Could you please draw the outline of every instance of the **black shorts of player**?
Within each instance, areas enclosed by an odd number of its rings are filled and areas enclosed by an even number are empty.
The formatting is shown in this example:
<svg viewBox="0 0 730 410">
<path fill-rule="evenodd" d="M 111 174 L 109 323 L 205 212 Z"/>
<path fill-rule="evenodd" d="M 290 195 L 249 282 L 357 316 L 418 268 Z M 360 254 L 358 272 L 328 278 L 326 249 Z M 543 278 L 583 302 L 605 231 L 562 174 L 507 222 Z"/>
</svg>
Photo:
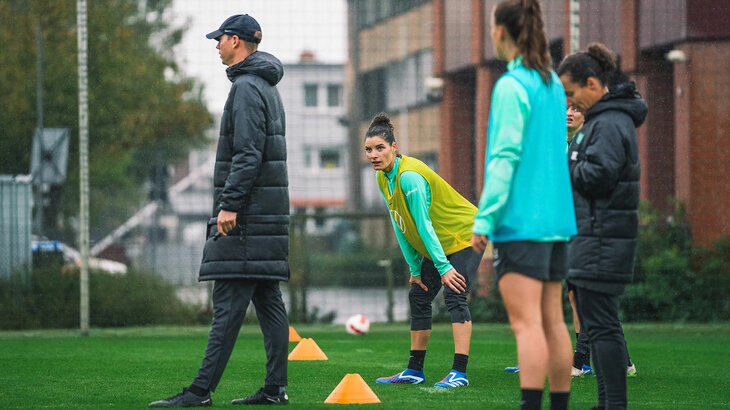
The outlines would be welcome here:
<svg viewBox="0 0 730 410">
<path fill-rule="evenodd" d="M 568 242 L 561 241 L 557 242 L 515 241 L 513 242 L 493 243 L 493 264 L 495 276 L 498 282 L 506 273 L 514 272 L 541 281 L 559 281 L 565 279 L 567 272 L 567 258 Z"/>
<path fill-rule="evenodd" d="M 409 300 L 411 315 L 411 330 L 430 330 L 432 323 L 432 302 L 443 286 L 444 302 L 450 314 L 452 323 L 464 323 L 472 320 L 467 302 L 467 297 L 475 282 L 478 268 L 482 258 L 482 252 L 478 253 L 470 247 L 446 256 L 454 269 L 465 278 L 466 286 L 465 292 L 455 293 L 450 287 L 441 285 L 441 277 L 432 261 L 426 258 L 422 258 L 421 279 L 429 291 L 424 291 L 421 287 L 415 284 L 411 285 L 409 293 Z"/>
</svg>

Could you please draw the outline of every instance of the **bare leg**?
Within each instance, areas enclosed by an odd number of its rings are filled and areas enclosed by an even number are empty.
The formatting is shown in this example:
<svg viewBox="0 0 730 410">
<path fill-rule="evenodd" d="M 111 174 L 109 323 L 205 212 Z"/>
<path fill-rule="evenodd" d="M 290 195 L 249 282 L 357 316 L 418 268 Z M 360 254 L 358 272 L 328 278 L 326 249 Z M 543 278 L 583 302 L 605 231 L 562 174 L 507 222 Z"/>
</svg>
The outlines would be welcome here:
<svg viewBox="0 0 730 410">
<path fill-rule="evenodd" d="M 549 370 L 550 392 L 566 392 L 570 390 L 571 372 L 571 361 L 572 355 L 571 340 L 564 321 L 562 305 L 562 289 L 560 281 L 549 281 L 544 283 L 542 295 L 542 321 L 549 354 Z"/>
<path fill-rule="evenodd" d="M 520 369 L 520 384 L 522 389 L 534 389 L 543 390 L 546 377 L 548 373 L 548 347 L 543 327 L 541 310 L 543 293 L 543 282 L 515 273 L 510 272 L 505 274 L 499 281 L 499 286 L 508 314 L 511 327 L 515 335 L 517 344 L 518 362 Z"/>
<path fill-rule="evenodd" d="M 426 350 L 427 345 L 430 338 L 431 333 L 431 329 L 426 330 L 411 330 L 411 350 Z"/>
<path fill-rule="evenodd" d="M 455 349 L 455 354 L 461 354 L 468 355 L 469 353 L 471 333 L 472 333 L 472 321 L 468 321 L 463 323 L 452 323 L 452 327 Z"/>
<path fill-rule="evenodd" d="M 573 317 L 573 321 L 575 333 L 580 333 L 580 323 L 577 312 L 575 302 L 574 296 L 574 292 L 572 290 L 568 292 L 569 299 L 572 311 Z"/>
</svg>

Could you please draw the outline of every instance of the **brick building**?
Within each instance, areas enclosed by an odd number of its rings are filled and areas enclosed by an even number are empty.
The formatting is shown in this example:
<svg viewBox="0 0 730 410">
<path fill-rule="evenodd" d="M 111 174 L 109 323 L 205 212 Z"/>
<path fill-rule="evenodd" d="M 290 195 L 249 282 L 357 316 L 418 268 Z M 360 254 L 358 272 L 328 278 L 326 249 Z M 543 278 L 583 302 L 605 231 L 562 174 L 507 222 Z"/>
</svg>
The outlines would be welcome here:
<svg viewBox="0 0 730 410">
<path fill-rule="evenodd" d="M 684 203 L 695 244 L 706 245 L 716 238 L 730 234 L 730 110 L 722 97 L 730 95 L 730 4 L 723 0 L 542 0 L 546 31 L 554 60 L 557 64 L 569 49 L 570 14 L 575 8 L 579 31 L 578 44 L 581 49 L 594 40 L 603 42 L 621 56 L 623 70 L 634 80 L 649 105 L 649 114 L 644 125 L 638 129 L 642 164 L 642 198 L 660 209 L 669 209 L 668 199 L 674 197 Z M 350 56 L 346 69 L 352 169 L 363 182 L 352 184 L 349 196 L 351 204 L 372 204 L 375 197 L 361 149 L 362 137 L 370 119 L 379 111 L 387 111 L 393 119 L 401 151 L 419 158 L 431 165 L 464 196 L 476 202 L 482 186 L 488 117 L 492 88 L 506 66 L 497 60 L 491 43 L 489 22 L 496 0 L 348 0 Z"/>
</svg>

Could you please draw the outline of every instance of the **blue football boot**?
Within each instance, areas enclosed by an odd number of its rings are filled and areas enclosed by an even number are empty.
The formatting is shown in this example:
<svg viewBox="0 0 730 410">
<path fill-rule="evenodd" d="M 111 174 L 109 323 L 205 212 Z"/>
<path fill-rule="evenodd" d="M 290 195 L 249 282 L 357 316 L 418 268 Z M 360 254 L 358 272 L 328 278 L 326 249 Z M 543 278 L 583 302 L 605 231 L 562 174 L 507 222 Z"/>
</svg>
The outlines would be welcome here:
<svg viewBox="0 0 730 410">
<path fill-rule="evenodd" d="M 376 383 L 393 384 L 422 384 L 425 380 L 425 376 L 423 371 L 417 371 L 407 368 L 405 370 L 393 376 L 380 378 L 376 379 Z"/>
<path fill-rule="evenodd" d="M 449 388 L 463 386 L 468 386 L 469 382 L 466 373 L 460 372 L 452 369 L 448 375 L 442 380 L 434 385 L 434 387 L 440 387 Z"/>
</svg>

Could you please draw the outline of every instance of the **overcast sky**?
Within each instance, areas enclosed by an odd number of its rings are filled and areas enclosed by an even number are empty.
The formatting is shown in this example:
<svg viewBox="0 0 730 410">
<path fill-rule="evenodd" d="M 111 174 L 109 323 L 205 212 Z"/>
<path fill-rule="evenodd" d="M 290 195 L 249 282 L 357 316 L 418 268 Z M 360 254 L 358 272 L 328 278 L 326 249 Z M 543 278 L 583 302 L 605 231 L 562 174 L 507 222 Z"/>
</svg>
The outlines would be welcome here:
<svg viewBox="0 0 730 410">
<path fill-rule="evenodd" d="M 188 22 L 182 43 L 177 48 L 178 60 L 188 76 L 199 78 L 205 85 L 205 97 L 212 112 L 221 112 L 231 84 L 225 74 L 225 66 L 221 64 L 216 47 L 216 42 L 205 38 L 206 34 L 218 28 L 225 19 L 234 14 L 248 14 L 254 17 L 262 27 L 263 38 L 259 48 L 276 56 L 285 64 L 299 61 L 300 53 L 305 49 L 313 51 L 319 61 L 334 63 L 345 63 L 347 48 L 346 7 L 345 0 L 173 0 L 172 18 L 178 23 Z"/>
</svg>

